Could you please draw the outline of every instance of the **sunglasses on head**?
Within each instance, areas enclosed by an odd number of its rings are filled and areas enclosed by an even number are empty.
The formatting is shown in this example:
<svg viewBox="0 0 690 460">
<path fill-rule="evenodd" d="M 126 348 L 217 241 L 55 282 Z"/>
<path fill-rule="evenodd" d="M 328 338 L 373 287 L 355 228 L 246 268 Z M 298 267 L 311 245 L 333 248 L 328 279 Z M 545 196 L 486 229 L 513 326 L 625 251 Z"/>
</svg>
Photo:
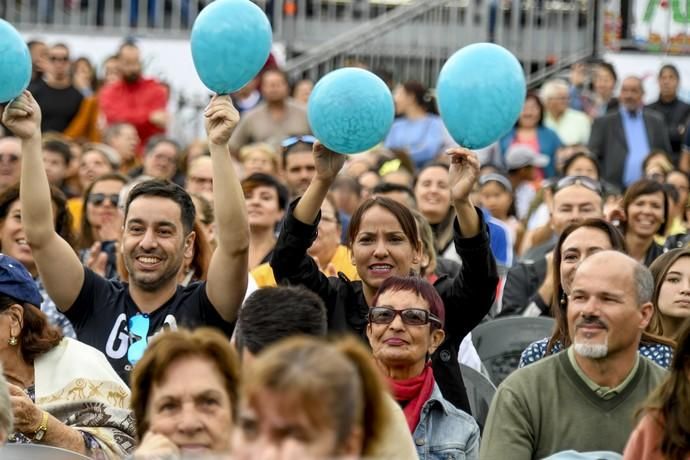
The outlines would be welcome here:
<svg viewBox="0 0 690 460">
<path fill-rule="evenodd" d="M 149 315 L 140 313 L 129 318 L 128 323 L 129 338 L 130 342 L 127 353 L 127 358 L 130 364 L 134 365 L 141 359 L 148 345 L 148 335 L 150 323 Z"/>
<path fill-rule="evenodd" d="M 441 325 L 440 319 L 431 314 L 428 310 L 417 308 L 410 308 L 401 310 L 397 310 L 391 307 L 385 306 L 373 307 L 369 310 L 368 317 L 369 322 L 375 324 L 389 324 L 393 322 L 396 316 L 400 316 L 403 323 L 407 325 L 416 326 L 421 326 L 433 322 Z"/>
<path fill-rule="evenodd" d="M 88 202 L 95 206 L 99 206 L 103 205 L 106 199 L 115 207 L 117 207 L 119 200 L 119 194 L 110 194 L 98 193 L 94 193 L 89 195 Z"/>
<path fill-rule="evenodd" d="M 290 137 L 286 139 L 281 142 L 281 146 L 283 149 L 287 149 L 299 143 L 303 143 L 312 145 L 318 140 L 314 136 L 310 135 L 305 135 L 301 136 L 296 136 Z"/>
<path fill-rule="evenodd" d="M 557 181 L 554 186 L 554 193 L 568 187 L 577 185 L 582 186 L 597 193 L 597 194 L 602 195 L 603 191 L 601 184 L 597 181 L 585 176 L 567 176 Z"/>
</svg>

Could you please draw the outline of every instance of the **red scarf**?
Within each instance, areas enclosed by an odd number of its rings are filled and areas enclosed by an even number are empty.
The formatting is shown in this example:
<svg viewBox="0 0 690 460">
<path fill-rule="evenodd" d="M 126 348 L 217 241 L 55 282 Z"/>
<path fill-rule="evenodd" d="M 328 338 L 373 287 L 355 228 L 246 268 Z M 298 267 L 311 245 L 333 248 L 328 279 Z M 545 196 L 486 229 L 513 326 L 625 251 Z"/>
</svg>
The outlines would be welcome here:
<svg viewBox="0 0 690 460">
<path fill-rule="evenodd" d="M 431 366 L 428 363 L 420 375 L 409 379 L 401 380 L 388 379 L 388 381 L 393 393 L 393 397 L 399 402 L 406 403 L 403 409 L 411 434 L 413 433 L 419 423 L 421 412 L 423 406 L 432 394 L 435 382 Z"/>
</svg>

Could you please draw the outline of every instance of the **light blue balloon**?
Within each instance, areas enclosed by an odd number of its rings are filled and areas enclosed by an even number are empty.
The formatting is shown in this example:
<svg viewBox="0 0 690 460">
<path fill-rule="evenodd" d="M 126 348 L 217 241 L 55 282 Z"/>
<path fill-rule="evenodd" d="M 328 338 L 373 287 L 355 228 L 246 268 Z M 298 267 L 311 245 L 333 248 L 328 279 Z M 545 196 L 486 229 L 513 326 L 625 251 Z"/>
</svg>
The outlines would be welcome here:
<svg viewBox="0 0 690 460">
<path fill-rule="evenodd" d="M 267 62 L 271 50 L 272 34 L 270 23 L 262 10 L 249 0 L 216 0 L 204 8 L 196 18 L 191 33 L 191 48 L 194 65 L 201 80 L 209 89 L 219 94 L 227 94 L 239 90 L 254 78 Z"/>
<path fill-rule="evenodd" d="M 349 154 L 363 152 L 379 144 L 389 132 L 394 119 L 395 112 L 392 94 L 387 86 L 379 77 L 368 71 L 358 68 L 343 68 L 326 74 L 315 86 L 308 100 L 308 118 L 313 134 L 329 149 L 338 153 Z"/>
<path fill-rule="evenodd" d="M 28 48 L 18 31 L 7 21 L 0 19 L 0 103 L 7 102 L 19 96 L 28 87 L 31 78 L 32 64 L 31 56 Z"/>
<path fill-rule="evenodd" d="M 508 133 L 517 120 L 524 104 L 526 93 L 526 83 L 522 67 L 516 58 L 503 47 L 488 43 L 477 43 L 465 47 L 454 53 L 442 68 L 437 83 L 437 97 L 440 114 L 446 127 L 453 138 L 459 145 L 472 149 L 484 148 Z"/>
</svg>

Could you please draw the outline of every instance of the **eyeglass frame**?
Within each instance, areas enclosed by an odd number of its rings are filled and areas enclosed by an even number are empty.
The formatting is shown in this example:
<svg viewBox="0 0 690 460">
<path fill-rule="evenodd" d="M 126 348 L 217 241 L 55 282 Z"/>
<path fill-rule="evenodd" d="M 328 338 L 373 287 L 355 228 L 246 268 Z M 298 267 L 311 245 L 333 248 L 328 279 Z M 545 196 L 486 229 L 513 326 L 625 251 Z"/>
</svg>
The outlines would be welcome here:
<svg viewBox="0 0 690 460">
<path fill-rule="evenodd" d="M 370 324 L 385 325 L 391 324 L 397 316 L 400 316 L 401 320 L 405 325 L 412 326 L 424 326 L 428 324 L 435 324 L 439 327 L 442 327 L 442 323 L 440 319 L 434 315 L 429 311 L 422 308 L 408 308 L 399 310 L 388 306 L 377 306 L 375 307 L 371 307 L 367 315 L 367 319 Z M 374 322 L 372 319 L 372 312 L 377 309 L 382 309 L 393 312 L 394 314 L 390 322 Z M 416 311 L 423 312 L 425 316 L 425 323 L 417 324 L 406 322 L 403 314 L 408 311 Z"/>
<path fill-rule="evenodd" d="M 101 193 L 91 193 L 87 198 L 87 202 L 97 207 L 103 206 L 106 200 L 112 205 L 117 208 L 120 202 L 120 194 L 118 193 L 109 194 Z"/>
</svg>

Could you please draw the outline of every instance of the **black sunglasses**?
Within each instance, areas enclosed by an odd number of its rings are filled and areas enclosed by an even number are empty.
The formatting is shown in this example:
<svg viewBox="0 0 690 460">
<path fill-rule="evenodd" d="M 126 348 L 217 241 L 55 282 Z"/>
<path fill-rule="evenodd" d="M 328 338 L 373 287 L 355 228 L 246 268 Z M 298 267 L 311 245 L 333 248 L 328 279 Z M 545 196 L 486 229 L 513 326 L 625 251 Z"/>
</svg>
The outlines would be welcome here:
<svg viewBox="0 0 690 460">
<path fill-rule="evenodd" d="M 115 207 L 117 207 L 119 202 L 119 194 L 110 194 L 98 193 L 94 193 L 89 195 L 88 202 L 95 206 L 99 206 L 103 205 L 106 199 Z"/>
<path fill-rule="evenodd" d="M 602 195 L 603 191 L 601 184 L 597 181 L 585 176 L 567 176 L 557 181 L 553 187 L 553 192 L 555 193 L 568 187 L 578 185 L 582 186 L 597 193 L 597 194 Z"/>
<path fill-rule="evenodd" d="M 440 319 L 433 315 L 427 310 L 416 308 L 411 308 L 399 310 L 386 306 L 371 307 L 368 314 L 368 322 L 375 324 L 389 324 L 393 322 L 396 316 L 400 315 L 404 324 L 414 326 L 421 326 L 433 322 L 441 325 Z"/>
</svg>

